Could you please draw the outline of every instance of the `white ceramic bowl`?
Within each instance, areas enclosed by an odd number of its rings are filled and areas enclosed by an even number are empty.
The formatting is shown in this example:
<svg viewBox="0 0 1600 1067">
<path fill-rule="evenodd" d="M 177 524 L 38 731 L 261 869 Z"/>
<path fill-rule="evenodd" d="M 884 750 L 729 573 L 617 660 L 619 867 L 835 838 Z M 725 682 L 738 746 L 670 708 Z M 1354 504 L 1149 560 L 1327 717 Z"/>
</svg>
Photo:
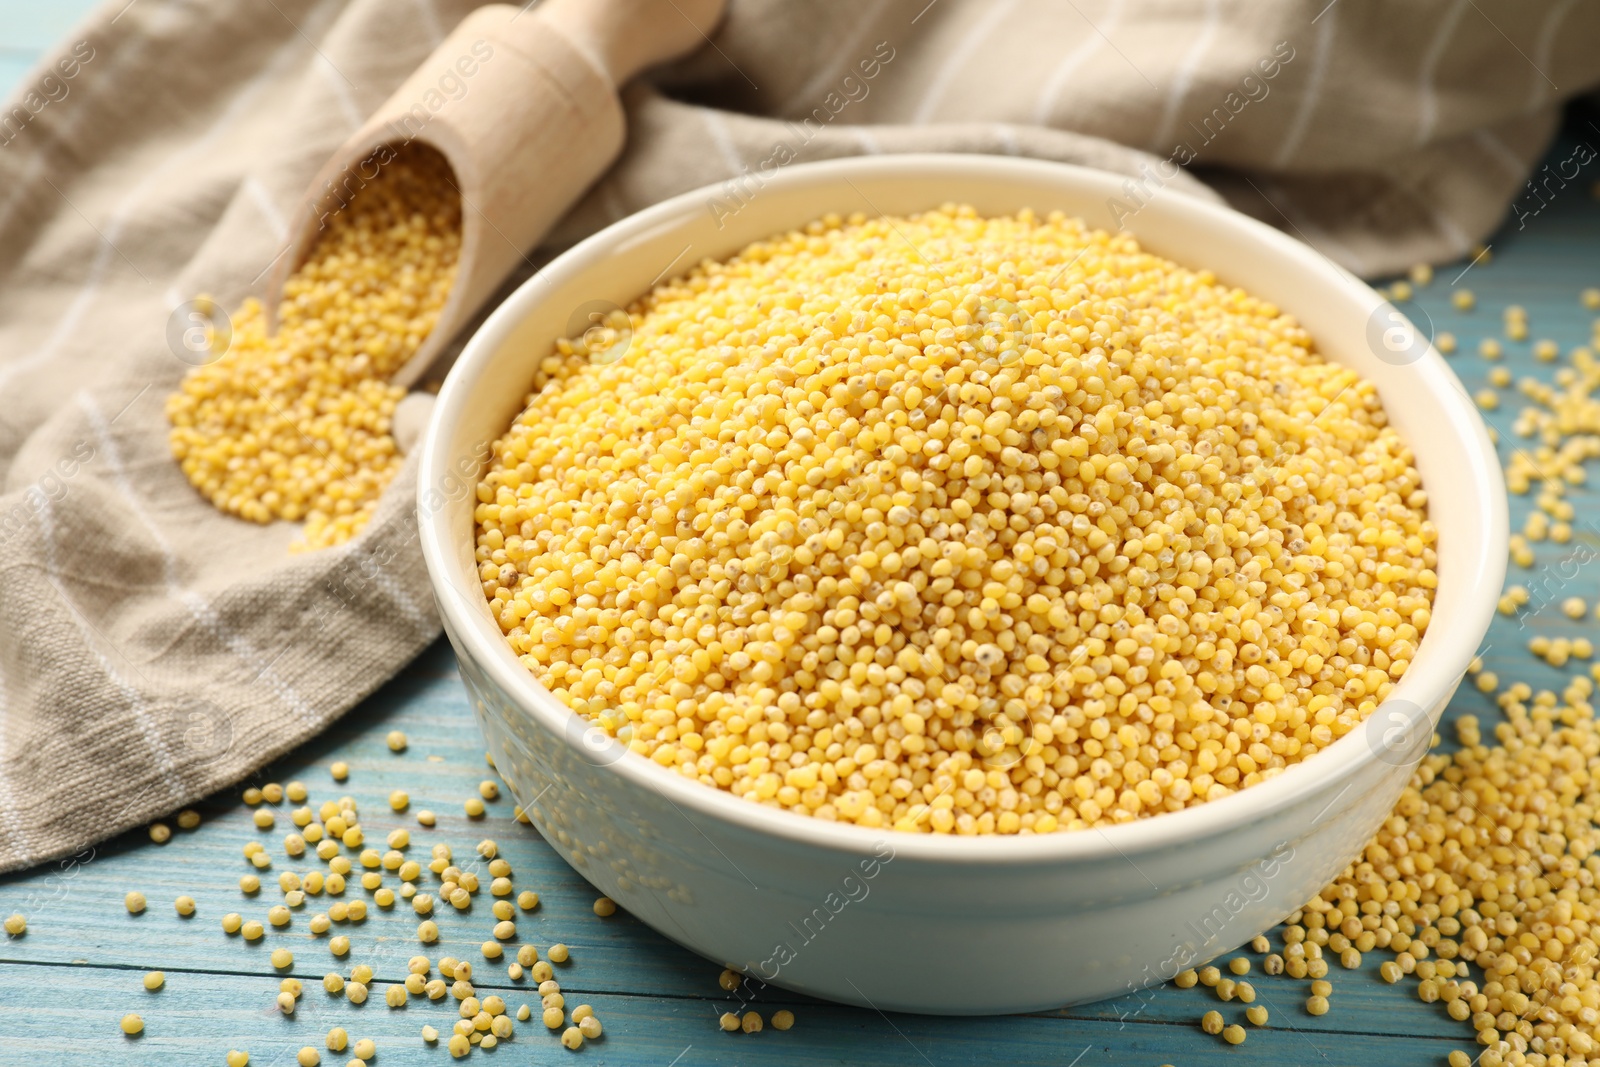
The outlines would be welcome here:
<svg viewBox="0 0 1600 1067">
<path fill-rule="evenodd" d="M 633 301 L 662 276 L 829 213 L 907 214 L 955 200 L 991 214 L 1059 209 L 1111 230 L 1124 179 L 1064 164 L 966 155 L 902 155 L 792 166 L 748 187 L 742 203 L 720 186 L 688 193 L 622 220 L 565 253 L 517 290 L 474 335 L 444 384 L 421 452 L 420 538 L 440 611 L 499 770 L 552 846 L 599 889 L 661 933 L 715 961 L 789 989 L 884 1010 L 979 1014 L 1045 1009 L 1127 992 L 1235 947 L 1284 918 L 1353 859 L 1391 807 L 1491 620 L 1505 567 L 1507 510 L 1499 465 L 1472 403 L 1431 345 L 1411 346 L 1393 312 L 1373 291 L 1297 240 L 1225 208 L 1166 190 L 1126 221 L 1147 249 L 1193 267 L 1204 267 L 1297 315 L 1325 355 L 1376 382 L 1393 421 L 1414 448 L 1439 534 L 1439 588 L 1430 628 L 1395 694 L 1364 728 L 1268 782 L 1213 803 L 1105 830 L 1037 836 L 966 838 L 871 831 L 766 808 L 679 777 L 619 748 L 553 698 L 511 654 L 485 604 L 473 566 L 472 493 L 488 448 L 520 410 L 536 364 L 573 328 L 575 310 Z"/>
</svg>

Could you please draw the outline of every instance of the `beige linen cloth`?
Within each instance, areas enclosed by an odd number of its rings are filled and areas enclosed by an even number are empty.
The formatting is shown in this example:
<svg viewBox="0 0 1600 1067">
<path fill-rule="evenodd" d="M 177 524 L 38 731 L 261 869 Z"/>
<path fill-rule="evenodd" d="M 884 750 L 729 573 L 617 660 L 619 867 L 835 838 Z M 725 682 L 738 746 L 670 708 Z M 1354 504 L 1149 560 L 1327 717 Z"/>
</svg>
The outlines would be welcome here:
<svg viewBox="0 0 1600 1067">
<path fill-rule="evenodd" d="M 414 464 L 395 482 L 366 533 L 341 549 L 289 556 L 290 528 L 252 526 L 214 512 L 187 484 L 169 456 L 162 402 L 186 369 L 167 343 L 169 313 L 192 294 L 212 292 L 230 306 L 261 285 L 312 172 L 470 7 L 463 0 L 109 0 L 12 93 L 0 142 L 0 671 L 0 870 L 57 857 L 194 801 L 313 736 L 397 670 L 439 634 L 414 530 Z M 629 94 L 630 141 L 623 159 L 558 229 L 552 248 L 671 194 L 753 170 L 784 141 L 801 161 L 857 153 L 933 150 L 1020 154 L 1089 164 L 1141 178 L 1128 207 L 1157 189 L 1213 196 L 1192 172 L 1241 208 L 1299 235 L 1356 272 L 1370 274 L 1461 255 L 1499 223 L 1556 129 L 1560 101 L 1600 80 L 1600 7 L 1566 0 L 1531 5 L 1522 0 L 908 0 L 737 0 L 713 41 Z"/>
</svg>

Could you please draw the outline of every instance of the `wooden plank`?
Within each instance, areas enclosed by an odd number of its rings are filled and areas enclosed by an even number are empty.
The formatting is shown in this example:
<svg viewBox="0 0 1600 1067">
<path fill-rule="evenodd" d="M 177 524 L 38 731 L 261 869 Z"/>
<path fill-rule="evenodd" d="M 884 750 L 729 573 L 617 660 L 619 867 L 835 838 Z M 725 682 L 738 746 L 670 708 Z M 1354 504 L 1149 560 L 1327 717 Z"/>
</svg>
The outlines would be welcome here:
<svg viewBox="0 0 1600 1067">
<path fill-rule="evenodd" d="M 1031 1016 L 985 1019 L 890 1015 L 827 1005 L 795 1004 L 796 1026 L 788 1032 L 724 1033 L 717 1027 L 714 1003 L 691 998 L 602 994 L 584 997 L 603 1021 L 606 1035 L 585 1047 L 574 1062 L 689 1067 L 767 1063 L 792 1067 L 876 1063 L 916 1065 L 1151 1065 L 1179 1062 L 1189 1067 L 1247 1062 L 1293 1065 L 1371 1063 L 1394 1067 L 1437 1066 L 1457 1043 L 1433 1038 L 1402 1038 L 1278 1026 L 1250 1029 L 1245 1045 L 1233 1047 L 1195 1028 L 1134 1020 L 1125 1023 Z M 324 1049 L 324 1036 L 333 1025 L 376 1042 L 378 1065 L 453 1063 L 442 1048 L 425 1046 L 419 1031 L 427 1023 L 446 1034 L 458 1015 L 443 1003 L 412 1002 L 393 1010 L 375 998 L 358 1007 L 309 985 L 294 1014 L 286 1017 L 275 1008 L 276 979 L 168 969 L 162 991 L 146 993 L 137 971 L 102 967 L 29 967 L 12 969 L 0 986 L 0 1063 L 131 1063 L 215 1067 L 229 1048 L 248 1050 L 253 1067 L 288 1067 L 300 1046 L 318 1047 L 327 1065 L 346 1061 Z M 490 1062 L 547 1063 L 567 1054 L 535 1018 L 490 1055 Z M 143 1016 L 146 1031 L 136 1040 L 122 1036 L 117 1021 L 130 1010 Z M 764 1017 L 789 1002 L 777 998 L 759 1003 Z M 507 997 L 512 1012 L 526 998 Z M 960 981 L 959 965 L 952 967 L 951 981 Z"/>
<path fill-rule="evenodd" d="M 92 0 L 51 0 L 47 4 L 35 0 L 0 0 L 0 51 L 10 52 L 24 50 L 39 53 L 58 48 L 64 42 L 69 31 L 95 6 Z"/>
</svg>

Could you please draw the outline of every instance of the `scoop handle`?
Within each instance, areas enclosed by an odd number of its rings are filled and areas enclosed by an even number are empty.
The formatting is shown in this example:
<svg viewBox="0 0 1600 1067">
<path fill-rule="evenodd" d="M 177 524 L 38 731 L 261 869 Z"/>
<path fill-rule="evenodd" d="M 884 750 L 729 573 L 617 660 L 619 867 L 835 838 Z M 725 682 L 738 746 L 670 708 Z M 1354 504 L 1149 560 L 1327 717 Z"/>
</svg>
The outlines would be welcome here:
<svg viewBox="0 0 1600 1067">
<path fill-rule="evenodd" d="M 443 347 L 619 154 L 626 134 L 618 88 L 645 68 L 685 52 L 704 41 L 721 16 L 726 0 L 550 0 L 529 10 L 496 3 L 473 10 L 332 156 L 311 182 L 291 245 L 273 270 L 264 304 L 273 316 L 289 275 L 303 262 L 327 223 L 393 158 L 396 148 L 415 141 L 436 148 L 452 166 L 462 200 L 462 240 L 456 279 L 433 331 L 391 381 L 409 387 L 431 365 Z"/>
</svg>

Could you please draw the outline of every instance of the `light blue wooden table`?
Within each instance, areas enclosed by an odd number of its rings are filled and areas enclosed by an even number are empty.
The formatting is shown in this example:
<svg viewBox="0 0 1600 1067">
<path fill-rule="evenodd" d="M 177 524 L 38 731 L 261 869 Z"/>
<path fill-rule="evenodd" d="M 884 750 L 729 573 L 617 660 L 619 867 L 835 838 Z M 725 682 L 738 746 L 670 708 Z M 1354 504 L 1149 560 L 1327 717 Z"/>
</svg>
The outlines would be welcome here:
<svg viewBox="0 0 1600 1067">
<path fill-rule="evenodd" d="M 348 794 L 358 800 L 371 841 L 397 825 L 414 829 L 413 855 L 442 839 L 466 859 L 479 839 L 493 837 L 514 869 L 517 887 L 537 889 L 543 904 L 518 924 L 521 940 L 571 945 L 572 961 L 558 970 L 569 1005 L 590 1002 L 606 1025 L 605 1037 L 572 1054 L 535 1020 L 519 1026 L 514 1039 L 471 1059 L 512 1064 L 575 1062 L 687 1067 L 711 1064 L 1103 1065 L 1308 1064 L 1435 1065 L 1454 1048 L 1472 1049 L 1468 1027 L 1416 999 L 1410 983 L 1387 987 L 1375 974 L 1384 953 L 1370 952 L 1360 972 L 1334 971 L 1333 1011 L 1316 1018 L 1303 1011 L 1307 982 L 1252 975 L 1272 1020 L 1234 1048 L 1198 1030 L 1198 1017 L 1214 1007 L 1242 1021 L 1242 1006 L 1221 1004 L 1204 989 L 1162 989 L 1093 1006 L 996 1020 L 885 1015 L 768 991 L 752 1007 L 767 1016 L 785 1006 L 798 1018 L 793 1030 L 746 1035 L 720 1032 L 716 1017 L 741 1005 L 717 985 L 720 968 L 664 940 L 624 914 L 601 920 L 590 909 L 596 893 L 499 800 L 482 820 L 467 820 L 461 805 L 491 773 L 450 653 L 440 642 L 324 736 L 268 768 L 254 782 L 304 780 L 314 804 Z M 289 1065 L 302 1045 L 319 1047 L 332 1025 L 377 1042 L 379 1065 L 450 1063 L 443 1046 L 428 1047 L 418 1035 L 426 1023 L 446 1034 L 457 1017 L 452 1002 L 384 1006 L 380 988 L 403 977 L 417 919 L 408 906 L 379 910 L 349 932 L 355 948 L 341 961 L 307 927 L 330 898 L 311 898 L 287 927 L 252 945 L 224 934 L 218 920 L 231 910 L 264 920 L 278 872 L 314 867 L 283 855 L 289 805 L 282 805 L 276 829 L 259 832 L 235 789 L 198 805 L 205 822 L 159 846 L 140 833 L 127 834 L 67 862 L 0 880 L 0 914 L 27 913 L 27 936 L 0 940 L 0 1064 L 221 1065 L 228 1048 L 249 1049 L 252 1065 Z M 1566 350 L 1589 341 L 1592 315 L 1579 306 L 1579 290 L 1600 283 L 1600 204 L 1576 183 L 1521 231 L 1511 228 L 1494 239 L 1492 261 L 1474 266 L 1456 283 L 1478 295 L 1477 311 L 1456 312 L 1448 299 L 1463 264 L 1444 267 L 1412 306 L 1461 342 L 1453 363 L 1470 391 L 1486 386 L 1489 365 L 1475 354 L 1479 338 L 1500 332 L 1501 308 L 1515 302 L 1528 309 L 1533 339 L 1553 338 Z M 70 24 L 80 3 L 23 4 L 0 0 L 0 85 L 10 85 Z M 1566 620 L 1551 600 L 1525 623 L 1497 619 L 1485 660 L 1502 677 L 1555 687 L 1563 676 L 1525 652 L 1528 635 L 1596 627 Z M 489 898 L 483 893 L 469 916 L 441 915 L 442 939 L 427 954 L 475 960 L 477 985 L 516 1006 L 539 1001 L 533 990 L 480 959 Z M 374 999 L 358 1007 L 323 993 L 320 977 L 365 962 L 377 971 Z M 275 1007 L 279 978 L 267 958 L 277 946 L 290 948 L 307 991 L 292 1017 Z M 274 857 L 259 897 L 243 896 L 236 880 L 250 870 L 241 849 L 260 840 Z M 441 816 L 433 832 L 390 812 L 385 798 L 398 787 Z M 1530 343 L 1506 343 L 1506 366 L 1548 381 L 1557 366 L 1533 361 Z M 1467 687 L 1451 711 L 1495 717 L 1489 698 Z M 964 982 L 961 960 L 985 946 L 950 944 L 949 981 Z M 1491 420 L 1506 439 L 1517 405 L 1510 390 Z M 142 1014 L 147 1028 L 139 1039 L 124 1038 L 117 1022 L 128 1011 Z M 1577 546 L 1538 545 L 1539 568 L 1551 567 Z M 1569 590 L 1594 601 L 1600 582 L 1583 570 Z M 129 889 L 145 893 L 149 910 L 133 918 L 122 905 Z M 139 980 L 151 968 L 166 972 L 166 988 L 149 994 Z M 403 754 L 390 753 L 383 738 L 397 728 L 412 740 Z M 196 898 L 196 915 L 180 919 L 171 903 L 181 893 Z M 327 768 L 338 759 L 351 766 L 349 781 L 335 784 Z M 1513 499 L 1513 526 L 1521 526 L 1529 501 Z M 354 884 L 343 899 L 371 898 Z M 343 1063 L 347 1056 L 324 1052 L 324 1063 Z"/>
</svg>

